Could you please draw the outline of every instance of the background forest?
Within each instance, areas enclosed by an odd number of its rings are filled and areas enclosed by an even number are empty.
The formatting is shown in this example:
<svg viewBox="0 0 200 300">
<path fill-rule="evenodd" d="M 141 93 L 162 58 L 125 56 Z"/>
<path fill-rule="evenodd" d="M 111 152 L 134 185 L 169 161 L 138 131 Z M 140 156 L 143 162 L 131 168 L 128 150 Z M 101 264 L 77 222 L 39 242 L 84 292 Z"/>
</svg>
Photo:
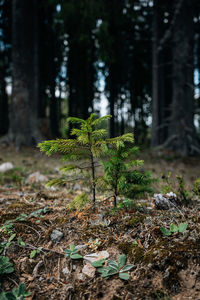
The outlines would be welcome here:
<svg viewBox="0 0 200 300">
<path fill-rule="evenodd" d="M 67 116 L 87 118 L 91 112 L 110 114 L 114 117 L 110 120 L 109 129 L 111 138 L 128 131 L 134 133 L 137 144 L 157 146 L 171 149 L 184 156 L 199 153 L 200 110 L 199 91 L 200 78 L 199 74 L 200 56 L 200 2 L 196 0 L 165 0 L 161 1 L 143 0 L 39 0 L 0 0 L 0 134 L 3 141 L 12 142 L 18 147 L 22 144 L 31 146 L 46 138 L 70 135 L 65 121 Z"/>
<path fill-rule="evenodd" d="M 200 174 L 199 170 L 200 154 L 200 0 L 0 0 L 0 300 L 58 300 L 200 300 Z"/>
</svg>

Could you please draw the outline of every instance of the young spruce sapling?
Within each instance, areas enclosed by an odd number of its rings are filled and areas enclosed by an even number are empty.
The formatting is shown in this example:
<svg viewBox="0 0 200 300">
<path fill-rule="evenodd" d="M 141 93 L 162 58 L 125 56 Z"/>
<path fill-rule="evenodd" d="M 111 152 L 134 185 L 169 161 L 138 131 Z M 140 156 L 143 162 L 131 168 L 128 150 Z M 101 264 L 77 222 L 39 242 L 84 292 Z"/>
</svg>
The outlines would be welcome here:
<svg viewBox="0 0 200 300">
<path fill-rule="evenodd" d="M 112 116 L 108 115 L 98 118 L 93 112 L 87 120 L 82 119 L 73 117 L 68 117 L 68 122 L 79 126 L 79 128 L 73 128 L 70 134 L 76 137 L 73 139 L 60 139 L 45 141 L 38 145 L 41 151 L 46 152 L 47 155 L 51 155 L 57 152 L 62 154 L 64 160 L 70 162 L 67 166 L 60 168 L 65 173 L 74 171 L 75 172 L 83 172 L 85 168 L 86 170 L 90 169 L 91 185 L 92 192 L 93 198 L 93 203 L 95 206 L 96 196 L 96 175 L 95 171 L 98 163 L 96 159 L 102 155 L 108 144 L 112 146 L 115 145 L 116 147 L 123 146 L 125 141 L 129 142 L 132 141 L 132 134 L 125 134 L 121 136 L 114 138 L 107 138 L 107 129 L 99 129 L 99 126 L 105 121 L 109 120 Z M 57 179 L 51 180 L 48 184 L 49 186 L 56 185 L 65 184 L 67 180 L 65 179 Z M 80 162 L 82 159 L 86 160 L 90 163 L 86 165 Z M 73 160 L 73 164 L 71 163 Z"/>
<path fill-rule="evenodd" d="M 128 147 L 123 143 L 119 145 L 115 145 L 111 148 L 107 148 L 104 152 L 108 158 L 106 161 L 103 161 L 103 166 L 105 175 L 104 178 L 105 188 L 113 193 L 114 205 L 116 208 L 117 204 L 117 198 L 119 195 L 128 197 L 132 199 L 137 198 L 142 195 L 146 192 L 152 192 L 151 186 L 152 180 L 150 173 L 146 172 L 142 172 L 136 168 L 143 165 L 143 161 L 134 159 L 133 158 L 138 152 L 138 147 Z M 129 142 L 134 143 L 133 135 Z"/>
</svg>

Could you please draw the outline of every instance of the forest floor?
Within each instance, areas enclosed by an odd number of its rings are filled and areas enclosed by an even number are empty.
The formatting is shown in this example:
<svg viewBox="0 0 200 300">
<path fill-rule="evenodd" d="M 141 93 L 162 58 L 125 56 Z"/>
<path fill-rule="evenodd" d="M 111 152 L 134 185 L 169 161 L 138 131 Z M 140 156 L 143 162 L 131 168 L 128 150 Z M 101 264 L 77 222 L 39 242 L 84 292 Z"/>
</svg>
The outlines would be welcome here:
<svg viewBox="0 0 200 300">
<path fill-rule="evenodd" d="M 24 281 L 31 295 L 25 299 L 45 300 L 50 299 L 87 299 L 94 300 L 98 299 L 111 300 L 123 299 L 127 300 L 152 299 L 200 300 L 200 199 L 192 194 L 193 183 L 199 176 L 200 160 L 196 158 L 184 159 L 177 158 L 171 153 L 142 153 L 141 157 L 145 160 L 143 170 L 151 170 L 153 177 L 159 179 L 154 184 L 155 192 L 172 191 L 176 193 L 181 192 L 175 175 L 183 175 L 185 182 L 184 190 L 189 193 L 188 198 L 192 198 L 187 207 L 180 205 L 178 210 L 157 210 L 153 203 L 153 196 L 147 196 L 139 200 L 130 208 L 120 208 L 113 211 L 111 200 L 105 200 L 108 195 L 99 192 L 95 212 L 89 204 L 81 211 L 71 211 L 66 208 L 70 201 L 84 190 L 83 181 L 69 183 L 67 187 L 54 189 L 46 188 L 44 182 L 36 183 L 34 177 L 28 177 L 31 173 L 38 172 L 50 179 L 59 176 L 58 168 L 63 164 L 58 157 L 47 157 L 39 153 L 37 149 L 24 149 L 17 153 L 11 148 L 1 148 L 0 149 L 0 164 L 7 162 L 13 162 L 14 169 L 4 173 L 0 173 L 0 246 L 1 256 L 7 256 L 14 265 L 14 271 L 8 274 L 0 275 L 1 289 L 5 291 L 11 290 Z M 128 264 L 133 264 L 133 268 L 128 272 L 130 276 L 129 280 L 121 280 L 117 274 L 107 279 L 103 278 L 99 272 L 89 264 L 87 259 L 72 260 L 66 256 L 64 250 L 69 249 L 71 243 L 79 247 L 79 253 L 83 256 L 95 253 L 101 258 L 106 254 L 111 260 L 117 260 L 121 254 L 126 254 Z M 167 236 L 161 232 L 160 227 L 169 229 L 171 223 L 178 224 L 183 223 L 189 225 L 184 232 L 177 232 Z M 58 230 L 61 234 L 57 241 L 52 235 L 53 230 Z"/>
</svg>

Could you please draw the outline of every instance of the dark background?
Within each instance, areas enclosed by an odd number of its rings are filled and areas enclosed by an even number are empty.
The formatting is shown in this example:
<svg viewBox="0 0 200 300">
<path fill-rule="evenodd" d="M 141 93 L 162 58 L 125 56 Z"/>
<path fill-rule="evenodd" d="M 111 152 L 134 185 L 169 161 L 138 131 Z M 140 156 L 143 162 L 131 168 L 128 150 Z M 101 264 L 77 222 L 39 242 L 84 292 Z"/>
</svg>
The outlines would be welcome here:
<svg viewBox="0 0 200 300">
<path fill-rule="evenodd" d="M 200 110 L 199 90 L 200 80 L 199 72 L 200 62 L 200 1 L 196 0 L 81 0 L 0 0 L 0 133 L 2 142 L 13 143 L 18 148 L 22 145 L 32 146 L 44 139 L 70 135 L 65 119 L 69 116 L 87 118 L 91 112 L 102 113 L 102 99 L 107 98 L 108 105 L 107 112 L 113 116 L 109 125 L 110 136 L 114 136 L 127 132 L 134 132 L 136 143 L 142 145 L 169 149 L 183 156 L 199 154 Z"/>
</svg>

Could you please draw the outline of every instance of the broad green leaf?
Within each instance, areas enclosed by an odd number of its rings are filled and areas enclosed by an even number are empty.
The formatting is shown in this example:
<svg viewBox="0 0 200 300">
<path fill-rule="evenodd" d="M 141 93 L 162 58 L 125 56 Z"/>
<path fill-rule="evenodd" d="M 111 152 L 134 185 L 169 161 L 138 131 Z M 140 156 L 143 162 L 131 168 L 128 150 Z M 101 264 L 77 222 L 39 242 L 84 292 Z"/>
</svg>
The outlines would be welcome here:
<svg viewBox="0 0 200 300">
<path fill-rule="evenodd" d="M 188 225 L 188 223 L 181 223 L 180 222 L 179 227 L 178 229 L 180 233 L 182 233 L 187 229 Z"/>
<path fill-rule="evenodd" d="M 96 270 L 100 273 L 104 273 L 106 271 L 106 267 L 101 267 Z"/>
<path fill-rule="evenodd" d="M 125 280 L 129 280 L 130 277 L 128 273 L 119 273 L 119 278 Z"/>
<path fill-rule="evenodd" d="M 73 250 L 74 252 L 75 246 L 74 244 L 70 244 L 70 249 L 71 253 Z"/>
<path fill-rule="evenodd" d="M 79 254 L 73 254 L 69 256 L 71 257 L 69 258 L 74 259 L 81 259 L 83 257 Z"/>
<path fill-rule="evenodd" d="M 116 261 L 112 260 L 108 260 L 108 266 L 110 266 L 118 269 L 118 263 Z"/>
<path fill-rule="evenodd" d="M 135 266 L 131 264 L 128 264 L 124 266 L 120 271 L 121 272 L 126 272 L 133 268 Z"/>
<path fill-rule="evenodd" d="M 170 223 L 170 231 L 174 233 L 178 232 L 179 229 L 177 225 L 176 227 L 176 225 L 172 223 L 171 225 Z"/>
<path fill-rule="evenodd" d="M 161 232 L 166 236 L 170 236 L 171 234 L 171 232 L 163 227 L 160 227 Z"/>
<path fill-rule="evenodd" d="M 32 250 L 34 251 L 31 251 L 30 255 L 30 259 L 34 258 L 37 253 L 37 250 Z"/>
<path fill-rule="evenodd" d="M 120 268 L 125 265 L 126 261 L 126 256 L 127 255 L 124 254 L 120 255 L 120 256 L 118 260 L 119 268 Z"/>
<path fill-rule="evenodd" d="M 92 264 L 93 267 L 97 268 L 98 267 L 102 267 L 105 261 L 105 259 L 101 259 L 97 261 L 94 261 Z"/>
</svg>

